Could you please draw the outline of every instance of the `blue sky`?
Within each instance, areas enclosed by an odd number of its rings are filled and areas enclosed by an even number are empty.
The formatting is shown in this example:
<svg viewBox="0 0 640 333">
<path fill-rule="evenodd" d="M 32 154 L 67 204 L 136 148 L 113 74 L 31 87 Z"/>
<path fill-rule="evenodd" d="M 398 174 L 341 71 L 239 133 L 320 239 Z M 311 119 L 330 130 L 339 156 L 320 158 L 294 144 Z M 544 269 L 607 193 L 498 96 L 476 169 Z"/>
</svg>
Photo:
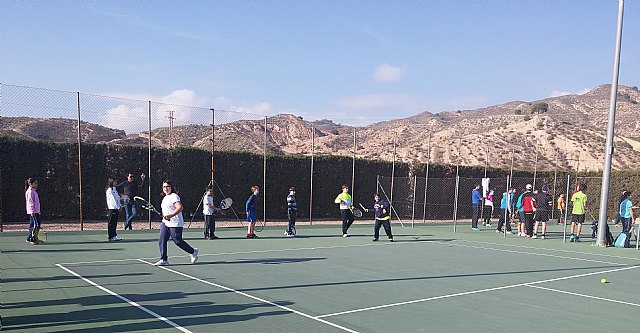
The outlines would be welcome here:
<svg viewBox="0 0 640 333">
<path fill-rule="evenodd" d="M 471 109 L 517 100 L 531 101 L 565 93 L 578 93 L 601 84 L 611 83 L 618 2 L 614 0 L 444 1 L 25 1 L 0 1 L 0 83 L 163 101 L 173 103 L 263 114 L 294 113 L 310 120 L 328 118 L 344 124 L 361 124 L 409 116 L 424 111 L 434 112 Z M 640 77 L 640 0 L 626 0 L 620 83 L 637 87 Z"/>
</svg>

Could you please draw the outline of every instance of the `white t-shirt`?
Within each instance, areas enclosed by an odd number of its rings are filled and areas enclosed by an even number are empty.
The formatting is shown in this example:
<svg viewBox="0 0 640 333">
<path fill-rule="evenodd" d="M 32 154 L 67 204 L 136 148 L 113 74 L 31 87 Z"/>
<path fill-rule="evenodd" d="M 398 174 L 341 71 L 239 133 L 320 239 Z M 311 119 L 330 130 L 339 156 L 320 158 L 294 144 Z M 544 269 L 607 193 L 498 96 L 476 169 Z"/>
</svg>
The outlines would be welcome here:
<svg viewBox="0 0 640 333">
<path fill-rule="evenodd" d="M 106 190 L 106 198 L 108 209 L 113 210 L 121 209 L 120 208 L 120 197 L 117 191 L 115 185 L 114 187 L 108 188 Z"/>
<path fill-rule="evenodd" d="M 205 195 L 203 201 L 203 215 L 212 215 L 215 213 L 214 212 L 213 208 L 212 208 L 207 205 L 213 205 L 213 196 Z"/>
<path fill-rule="evenodd" d="M 163 216 L 171 215 L 176 209 L 175 203 L 180 201 L 180 197 L 175 193 L 167 195 L 163 198 L 161 205 L 162 211 Z M 184 227 L 184 222 L 182 212 L 179 212 L 176 216 L 172 217 L 169 221 L 163 219 L 163 223 L 168 227 Z"/>
</svg>

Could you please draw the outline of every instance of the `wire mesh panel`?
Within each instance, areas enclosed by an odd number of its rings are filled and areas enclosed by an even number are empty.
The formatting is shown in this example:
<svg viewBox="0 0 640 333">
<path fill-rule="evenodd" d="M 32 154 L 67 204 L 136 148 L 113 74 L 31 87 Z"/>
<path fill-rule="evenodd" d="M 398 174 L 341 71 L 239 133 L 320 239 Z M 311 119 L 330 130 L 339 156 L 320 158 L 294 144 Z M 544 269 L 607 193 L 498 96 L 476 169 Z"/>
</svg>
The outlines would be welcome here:
<svg viewBox="0 0 640 333">
<path fill-rule="evenodd" d="M 297 220 L 307 220 L 309 216 L 309 211 L 311 160 L 311 147 L 312 127 L 300 117 L 292 115 L 280 115 L 266 119 L 267 128 L 266 133 L 266 179 L 265 198 L 269 201 L 266 205 L 266 217 L 271 221 L 285 222 L 287 218 L 287 198 L 290 187 L 296 187 L 297 209 Z"/>
<path fill-rule="evenodd" d="M 4 135 L 21 140 L 19 144 L 3 145 L 0 189 L 2 200 L 2 222 L 9 224 L 16 224 L 16 228 L 25 229 L 28 225 L 24 198 L 25 182 L 26 178 L 35 178 L 39 182 L 38 190 L 41 206 L 41 215 L 45 224 L 49 220 L 78 221 L 80 214 L 80 188 L 78 160 L 78 93 L 0 84 L 1 99 L 0 106 L 0 126 Z M 62 142 L 58 147 L 52 142 Z M 38 145 L 38 141 L 45 142 Z"/>
<path fill-rule="evenodd" d="M 265 155 L 265 117 L 261 115 L 217 109 L 214 111 L 215 121 L 213 145 L 214 154 L 213 163 L 213 174 L 214 198 L 230 197 L 234 203 L 231 209 L 222 212 L 220 218 L 235 223 L 239 226 L 243 225 L 242 221 L 246 219 L 245 202 L 250 195 L 252 186 L 260 186 L 262 204 L 258 209 L 258 217 L 262 219 L 265 201 L 263 200 L 265 193 L 264 185 Z"/>
<path fill-rule="evenodd" d="M 118 220 L 122 222 L 132 222 L 136 219 L 136 228 L 143 228 L 137 222 L 148 221 L 146 213 L 136 207 L 133 197 L 137 195 L 148 197 L 148 188 L 145 184 L 148 180 L 149 158 L 148 154 L 149 138 L 145 131 L 148 127 L 149 119 L 148 115 L 149 107 L 148 102 L 136 100 L 96 95 L 80 94 L 79 99 L 80 114 L 82 121 L 82 154 L 83 214 L 86 220 L 107 221 L 109 215 L 105 194 L 109 177 L 113 179 L 121 198 L 122 205 Z M 128 186 L 125 193 L 124 184 L 133 184 Z M 143 225 L 148 227 L 147 222 Z"/>
</svg>

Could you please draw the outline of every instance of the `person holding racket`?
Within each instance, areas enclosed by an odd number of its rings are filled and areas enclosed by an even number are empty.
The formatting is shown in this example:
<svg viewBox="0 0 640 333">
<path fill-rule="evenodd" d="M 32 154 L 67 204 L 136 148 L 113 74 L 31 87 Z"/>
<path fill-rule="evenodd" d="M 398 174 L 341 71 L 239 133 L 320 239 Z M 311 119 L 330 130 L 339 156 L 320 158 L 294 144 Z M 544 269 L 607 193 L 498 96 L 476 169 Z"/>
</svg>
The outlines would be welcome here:
<svg viewBox="0 0 640 333">
<path fill-rule="evenodd" d="M 246 213 L 248 225 L 247 231 L 246 238 L 252 239 L 256 239 L 260 238 L 255 234 L 255 224 L 257 220 L 257 207 L 259 203 L 259 197 L 258 199 L 259 190 L 259 186 L 252 186 L 251 189 L 252 194 L 249 197 L 246 202 Z"/>
<path fill-rule="evenodd" d="M 144 187 L 146 177 L 144 173 L 140 174 L 141 183 L 138 183 L 134 178 L 133 174 L 129 173 L 126 180 L 121 183 L 115 186 L 122 191 L 122 200 L 125 210 L 126 217 L 125 218 L 124 230 L 132 230 L 132 220 L 136 217 L 137 213 L 136 205 L 134 197 L 138 195 L 138 191 L 142 191 Z"/>
<path fill-rule="evenodd" d="M 191 247 L 188 243 L 183 240 L 182 236 L 184 224 L 184 220 L 182 214 L 183 206 L 170 180 L 164 180 L 162 187 L 162 193 L 163 199 L 161 205 L 163 218 L 160 227 L 159 240 L 158 240 L 161 258 L 155 265 L 158 266 L 165 266 L 169 264 L 168 259 L 167 244 L 170 237 L 176 245 L 186 252 L 190 254 L 190 259 L 192 264 L 196 263 L 198 259 L 198 249 Z"/>
<path fill-rule="evenodd" d="M 373 241 L 376 242 L 379 240 L 379 236 L 380 226 L 384 227 L 385 232 L 390 242 L 393 242 L 393 237 L 390 222 L 390 205 L 388 201 L 381 197 L 379 193 L 375 193 L 374 198 L 375 202 L 373 208 L 375 212 L 375 217 L 374 236 Z M 370 209 L 363 208 L 368 213 Z"/>
<path fill-rule="evenodd" d="M 347 231 L 354 221 L 354 216 L 351 210 L 352 204 L 352 198 L 349 193 L 349 185 L 345 183 L 342 186 L 342 193 L 339 194 L 334 201 L 335 203 L 340 205 L 340 209 L 342 220 L 342 237 L 348 237 Z"/>
<path fill-rule="evenodd" d="M 33 245 L 38 245 L 43 243 L 37 238 L 38 231 L 41 227 L 40 206 L 39 196 L 37 192 L 38 185 L 38 181 L 34 178 L 28 178 L 25 182 L 25 190 L 26 212 L 29 217 L 29 234 L 27 238 L 26 242 Z"/>
<path fill-rule="evenodd" d="M 119 194 L 115 185 L 115 180 L 112 176 L 108 180 L 106 191 L 106 199 L 109 212 L 108 231 L 108 241 L 113 242 L 122 240 L 117 235 L 116 231 L 119 214 L 120 207 L 121 207 Z"/>
<path fill-rule="evenodd" d="M 205 221 L 204 238 L 209 240 L 218 239 L 215 235 L 215 212 L 220 210 L 214 206 L 213 187 L 212 185 L 207 186 L 205 195 L 203 199 L 203 213 Z"/>
</svg>

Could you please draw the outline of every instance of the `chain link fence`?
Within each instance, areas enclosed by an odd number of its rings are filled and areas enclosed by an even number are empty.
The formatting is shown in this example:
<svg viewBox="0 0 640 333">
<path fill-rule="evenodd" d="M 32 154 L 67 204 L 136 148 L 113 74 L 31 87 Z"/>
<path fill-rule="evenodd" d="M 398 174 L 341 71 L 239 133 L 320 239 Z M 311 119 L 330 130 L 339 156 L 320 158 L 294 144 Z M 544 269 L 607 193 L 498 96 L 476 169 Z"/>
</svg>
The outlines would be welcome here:
<svg viewBox="0 0 640 333">
<path fill-rule="evenodd" d="M 570 148 L 574 141 L 542 138 L 534 132 L 517 132 L 506 130 L 494 140 L 487 141 L 479 123 L 467 133 L 453 131 L 430 134 L 427 140 L 415 138 L 408 129 L 418 129 L 431 133 L 431 126 L 410 121 L 395 123 L 392 129 L 384 123 L 363 127 L 346 126 L 325 120 L 307 121 L 296 115 L 271 116 L 204 107 L 197 107 L 143 100 L 0 84 L 0 118 L 3 140 L 0 197 L 2 207 L 1 226 L 13 230 L 27 228 L 22 196 L 25 178 L 34 177 L 39 180 L 43 214 L 47 220 L 65 222 L 79 229 L 106 227 L 105 187 L 109 176 L 122 183 L 130 173 L 141 184 L 140 194 L 159 206 L 162 180 L 169 179 L 174 181 L 185 206 L 185 219 L 200 221 L 202 196 L 206 187 L 212 185 L 216 199 L 231 197 L 235 204 L 219 218 L 233 225 L 240 225 L 244 217 L 244 202 L 255 184 L 261 188 L 260 219 L 283 223 L 286 218 L 286 197 L 291 186 L 298 188 L 298 221 L 312 223 L 339 218 L 333 201 L 343 183 L 350 184 L 354 202 L 370 206 L 373 193 L 383 191 L 394 207 L 393 218 L 407 224 L 434 222 L 461 222 L 471 217 L 470 199 L 471 189 L 485 177 L 489 178 L 496 197 L 491 218 L 498 219 L 499 200 L 509 185 L 521 191 L 527 183 L 539 188 L 545 183 L 551 188 L 555 198 L 577 183 L 587 183 L 589 199 L 588 214 L 597 218 L 602 180 L 589 170 L 603 162 L 596 155 L 576 149 L 575 156 L 558 154 L 553 158 L 545 158 L 537 150 L 546 142 Z M 640 182 L 638 173 L 614 174 L 611 192 L 609 216 L 615 216 L 615 204 L 621 191 Z M 154 228 L 159 220 L 138 208 L 133 228 Z M 493 117 L 490 121 L 508 123 L 515 118 L 511 116 Z M 452 161 L 454 165 L 438 164 L 443 160 Z"/>
</svg>

